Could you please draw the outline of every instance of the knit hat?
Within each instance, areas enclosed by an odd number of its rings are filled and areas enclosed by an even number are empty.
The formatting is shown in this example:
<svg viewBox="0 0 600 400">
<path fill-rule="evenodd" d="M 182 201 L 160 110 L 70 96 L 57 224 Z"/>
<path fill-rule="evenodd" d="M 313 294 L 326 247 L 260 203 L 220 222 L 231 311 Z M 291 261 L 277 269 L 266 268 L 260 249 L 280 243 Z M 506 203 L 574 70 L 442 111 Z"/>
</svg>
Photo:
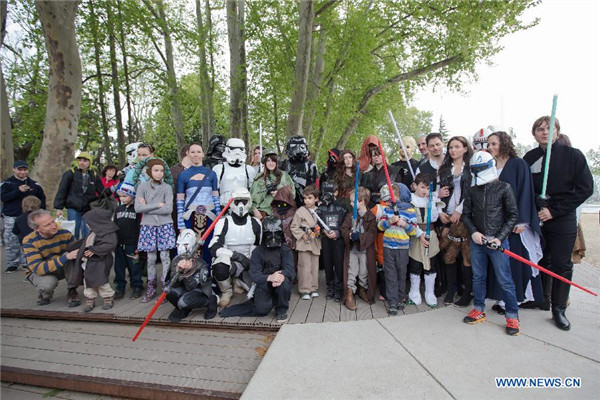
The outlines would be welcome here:
<svg viewBox="0 0 600 400">
<path fill-rule="evenodd" d="M 93 158 L 92 157 L 89 153 L 85 151 L 81 151 L 76 157 L 76 159 L 82 158 L 85 159 L 89 160 L 90 164 L 93 162 Z"/>
<path fill-rule="evenodd" d="M 134 186 L 129 183 L 125 182 L 123 182 L 118 186 L 116 191 L 118 195 L 125 195 L 129 196 L 134 197 L 136 196 L 136 192 Z"/>
<path fill-rule="evenodd" d="M 152 167 L 156 165 L 160 165 L 164 167 L 162 168 L 165 168 L 165 164 L 163 160 L 159 158 L 150 158 L 146 160 L 146 165 L 148 169 L 148 171 L 152 169 Z"/>
</svg>

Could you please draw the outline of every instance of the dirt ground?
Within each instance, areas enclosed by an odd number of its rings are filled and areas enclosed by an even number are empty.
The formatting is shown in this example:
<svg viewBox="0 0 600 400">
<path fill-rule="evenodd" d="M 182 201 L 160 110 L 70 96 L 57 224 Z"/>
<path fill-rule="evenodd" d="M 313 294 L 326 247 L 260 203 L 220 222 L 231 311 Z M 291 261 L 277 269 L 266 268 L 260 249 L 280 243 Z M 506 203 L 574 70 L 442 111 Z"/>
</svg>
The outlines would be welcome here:
<svg viewBox="0 0 600 400">
<path fill-rule="evenodd" d="M 600 268 L 600 226 L 599 215 L 595 213 L 591 214 L 582 214 L 581 219 L 582 227 L 586 245 L 586 254 L 583 261 Z"/>
</svg>

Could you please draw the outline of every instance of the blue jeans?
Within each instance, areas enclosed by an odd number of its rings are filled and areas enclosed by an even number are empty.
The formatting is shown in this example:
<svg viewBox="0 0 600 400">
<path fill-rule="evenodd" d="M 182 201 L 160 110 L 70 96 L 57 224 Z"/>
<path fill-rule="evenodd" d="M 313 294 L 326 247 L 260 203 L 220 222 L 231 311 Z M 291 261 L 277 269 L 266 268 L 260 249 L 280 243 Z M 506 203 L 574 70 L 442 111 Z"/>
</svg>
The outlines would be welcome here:
<svg viewBox="0 0 600 400">
<path fill-rule="evenodd" d="M 115 250 L 115 261 L 114 265 L 115 271 L 115 279 L 114 281 L 116 290 L 125 292 L 127 282 L 126 279 L 126 270 L 129 270 L 130 282 L 130 287 L 142 289 L 143 287 L 142 274 L 139 259 L 134 260 L 133 256 L 135 255 L 136 245 L 124 245 L 118 244 Z"/>
<path fill-rule="evenodd" d="M 508 256 L 499 251 L 490 249 L 485 246 L 475 244 L 471 238 L 470 243 L 473 278 L 474 304 L 475 309 L 482 312 L 485 311 L 486 287 L 488 264 L 488 257 L 492 264 L 496 279 L 500 286 L 503 300 L 505 304 L 507 318 L 518 318 L 518 305 Z M 502 243 L 503 248 L 509 249 L 508 239 Z"/>
<path fill-rule="evenodd" d="M 82 215 L 84 214 L 73 209 L 67 209 L 67 219 L 70 221 L 75 221 L 75 231 L 74 235 L 76 239 L 82 238 L 86 237 L 89 233 L 89 227 L 82 220 Z"/>
</svg>

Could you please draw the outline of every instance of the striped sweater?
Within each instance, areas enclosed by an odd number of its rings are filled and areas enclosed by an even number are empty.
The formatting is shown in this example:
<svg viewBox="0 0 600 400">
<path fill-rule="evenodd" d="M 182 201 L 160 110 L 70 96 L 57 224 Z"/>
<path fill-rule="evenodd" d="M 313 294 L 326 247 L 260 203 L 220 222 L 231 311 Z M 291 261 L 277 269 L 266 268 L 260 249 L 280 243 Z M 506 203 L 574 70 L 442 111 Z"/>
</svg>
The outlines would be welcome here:
<svg viewBox="0 0 600 400">
<path fill-rule="evenodd" d="M 408 222 L 407 226 L 403 228 L 397 225 L 392 225 L 391 220 L 394 215 L 394 211 L 392 207 L 389 206 L 377 205 L 377 225 L 379 230 L 384 231 L 383 238 L 383 247 L 393 249 L 409 249 L 410 236 L 415 236 L 417 230 L 416 219 L 416 212 L 414 208 L 410 208 L 399 210 L 399 214 L 398 216 Z"/>
<path fill-rule="evenodd" d="M 27 268 L 26 275 L 33 273 L 41 276 L 46 275 L 52 275 L 62 270 L 67 262 L 66 254 L 67 246 L 75 240 L 72 234 L 67 230 L 63 229 L 59 229 L 56 235 L 50 238 L 44 238 L 35 231 L 26 236 L 23 240 L 23 249 L 27 263 Z"/>
</svg>

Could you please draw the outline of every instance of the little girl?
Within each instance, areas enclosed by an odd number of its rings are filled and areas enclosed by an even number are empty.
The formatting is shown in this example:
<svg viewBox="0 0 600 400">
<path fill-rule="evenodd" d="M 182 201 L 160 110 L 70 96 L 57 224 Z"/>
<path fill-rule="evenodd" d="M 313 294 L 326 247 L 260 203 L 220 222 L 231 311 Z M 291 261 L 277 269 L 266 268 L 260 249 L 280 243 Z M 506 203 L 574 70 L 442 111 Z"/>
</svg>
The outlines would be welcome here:
<svg viewBox="0 0 600 400">
<path fill-rule="evenodd" d="M 162 279 L 163 287 L 170 264 L 169 250 L 176 247 L 176 236 L 171 215 L 173 206 L 173 189 L 169 184 L 162 182 L 165 174 L 165 163 L 160 159 L 156 158 L 148 161 L 147 165 L 151 180 L 140 183 L 135 203 L 135 211 L 142 214 L 142 219 L 138 244 L 138 251 L 147 251 L 147 272 L 148 278 L 146 294 L 141 298 L 143 303 L 150 301 L 156 295 L 156 271 L 157 251 L 159 252 L 162 265 Z"/>
</svg>

